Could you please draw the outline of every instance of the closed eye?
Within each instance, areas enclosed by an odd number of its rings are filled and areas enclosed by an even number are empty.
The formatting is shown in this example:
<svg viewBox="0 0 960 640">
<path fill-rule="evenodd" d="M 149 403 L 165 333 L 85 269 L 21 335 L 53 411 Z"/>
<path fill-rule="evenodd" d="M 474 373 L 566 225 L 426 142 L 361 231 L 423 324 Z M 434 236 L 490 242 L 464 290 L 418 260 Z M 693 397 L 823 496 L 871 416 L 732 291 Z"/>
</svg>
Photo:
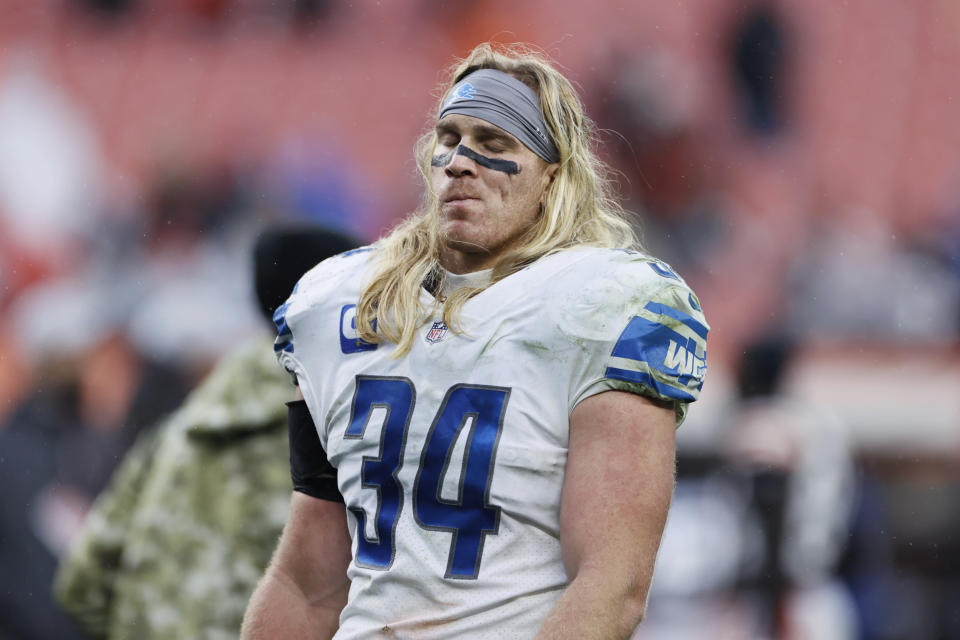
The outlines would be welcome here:
<svg viewBox="0 0 960 640">
<path fill-rule="evenodd" d="M 450 132 L 443 132 L 438 135 L 437 144 L 443 146 L 451 148 L 457 146 L 460 140 L 460 136 L 454 133 Z"/>
<path fill-rule="evenodd" d="M 515 139 L 507 134 L 501 129 L 491 126 L 479 125 L 474 128 L 474 134 L 476 141 L 488 150 L 498 152 L 509 151 L 515 149 L 518 143 Z"/>
<path fill-rule="evenodd" d="M 451 148 L 455 147 L 460 142 L 461 136 L 458 130 L 454 127 L 447 123 L 440 123 L 436 128 L 437 144 L 440 145 Z"/>
</svg>

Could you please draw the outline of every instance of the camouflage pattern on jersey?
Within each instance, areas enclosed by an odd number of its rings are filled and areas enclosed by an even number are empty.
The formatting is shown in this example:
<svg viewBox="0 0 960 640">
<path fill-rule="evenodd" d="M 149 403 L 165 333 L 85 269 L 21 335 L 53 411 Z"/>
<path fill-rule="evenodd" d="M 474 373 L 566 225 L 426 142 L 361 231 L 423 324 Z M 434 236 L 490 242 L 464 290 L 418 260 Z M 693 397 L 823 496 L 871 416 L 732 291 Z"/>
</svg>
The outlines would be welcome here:
<svg viewBox="0 0 960 640">
<path fill-rule="evenodd" d="M 285 402 L 294 398 L 290 377 L 277 365 L 269 339 L 256 339 L 224 358 L 178 411 L 135 445 L 90 513 L 82 533 L 61 567 L 54 586 L 58 600 L 93 637 L 117 639 L 236 639 L 247 601 L 264 571 L 287 517 L 292 488 L 289 469 Z"/>
</svg>

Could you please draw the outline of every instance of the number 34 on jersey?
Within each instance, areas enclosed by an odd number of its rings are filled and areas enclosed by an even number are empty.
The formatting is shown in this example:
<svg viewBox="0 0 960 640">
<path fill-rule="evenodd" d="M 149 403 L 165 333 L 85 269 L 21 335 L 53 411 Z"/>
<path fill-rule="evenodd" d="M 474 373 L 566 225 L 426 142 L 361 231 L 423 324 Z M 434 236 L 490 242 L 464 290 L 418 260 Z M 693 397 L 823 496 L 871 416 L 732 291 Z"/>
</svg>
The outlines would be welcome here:
<svg viewBox="0 0 960 640">
<path fill-rule="evenodd" d="M 403 490 L 397 478 L 416 401 L 416 391 L 411 379 L 400 377 L 358 376 L 349 424 L 344 439 L 361 439 L 377 409 L 383 409 L 379 456 L 365 456 L 361 469 L 362 487 L 377 490 L 378 502 L 374 521 L 375 539 L 366 535 L 368 514 L 360 507 L 348 507 L 358 521 L 356 563 L 374 569 L 389 569 L 395 558 L 394 537 L 401 510 L 411 507 L 418 526 L 431 530 L 450 531 L 452 535 L 445 577 L 455 579 L 477 579 L 485 535 L 497 533 L 501 509 L 489 503 L 489 493 L 497 447 L 510 394 L 510 388 L 457 384 L 448 390 L 431 425 L 420 458 L 410 507 L 405 506 Z M 464 431 L 466 439 L 456 500 L 442 497 L 441 492 L 458 440 Z"/>
</svg>

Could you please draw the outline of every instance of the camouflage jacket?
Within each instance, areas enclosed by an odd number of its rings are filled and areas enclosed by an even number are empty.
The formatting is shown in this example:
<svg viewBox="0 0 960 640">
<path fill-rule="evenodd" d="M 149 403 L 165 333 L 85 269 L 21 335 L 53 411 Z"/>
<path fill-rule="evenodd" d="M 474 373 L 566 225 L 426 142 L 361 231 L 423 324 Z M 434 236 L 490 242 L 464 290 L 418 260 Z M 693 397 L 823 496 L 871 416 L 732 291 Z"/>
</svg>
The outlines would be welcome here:
<svg viewBox="0 0 960 640">
<path fill-rule="evenodd" d="M 82 532 L 59 571 L 54 588 L 59 601 L 94 638 L 153 640 L 237 638 L 245 606 L 271 555 L 287 517 L 292 488 L 289 469 L 285 403 L 295 395 L 289 376 L 278 366 L 268 338 L 248 342 L 224 358 L 178 410 L 134 446 L 91 511 Z"/>
</svg>

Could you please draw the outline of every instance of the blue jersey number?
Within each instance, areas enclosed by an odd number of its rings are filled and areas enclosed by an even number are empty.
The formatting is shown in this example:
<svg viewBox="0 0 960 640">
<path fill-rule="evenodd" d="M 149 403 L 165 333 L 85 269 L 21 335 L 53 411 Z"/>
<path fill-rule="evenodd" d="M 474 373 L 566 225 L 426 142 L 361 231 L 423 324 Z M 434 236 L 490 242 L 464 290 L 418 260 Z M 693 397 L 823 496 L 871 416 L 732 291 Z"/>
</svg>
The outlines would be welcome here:
<svg viewBox="0 0 960 640">
<path fill-rule="evenodd" d="M 447 393 L 431 428 L 422 454 L 414 492 L 414 510 L 417 522 L 426 529 L 450 530 L 453 534 L 445 578 L 477 578 L 485 534 L 495 534 L 499 525 L 500 507 L 488 505 L 494 458 L 502 427 L 502 420 L 509 393 L 506 388 L 455 385 Z M 456 501 L 441 498 L 442 482 L 459 435 L 464 428 L 469 428 L 464 451 L 464 458 Z"/>
<path fill-rule="evenodd" d="M 357 563 L 364 566 L 383 568 L 392 565 L 394 554 L 394 533 L 403 500 L 403 493 L 396 477 L 401 463 L 406 433 L 415 400 L 415 393 L 413 383 L 405 378 L 364 377 L 359 376 L 357 382 L 350 423 L 344 438 L 362 438 L 374 410 L 378 408 L 385 410 L 386 414 L 381 431 L 379 454 L 376 458 L 368 456 L 363 457 L 361 472 L 362 487 L 376 489 L 380 498 L 374 518 L 377 539 L 371 540 L 366 538 L 366 513 L 359 507 L 349 507 L 358 520 L 358 532 Z"/>
<path fill-rule="evenodd" d="M 478 574 L 485 535 L 498 532 L 500 508 L 489 504 L 489 493 L 495 456 L 510 390 L 502 387 L 455 385 L 449 389 L 433 422 L 421 455 L 413 493 L 414 513 L 417 523 L 424 528 L 449 531 L 453 534 L 445 578 L 475 579 Z M 384 570 L 392 565 L 395 553 L 394 534 L 405 496 L 397 479 L 416 394 L 410 379 L 369 376 L 358 376 L 351 417 L 345 438 L 362 438 L 375 409 L 384 411 L 378 457 L 365 456 L 360 470 L 363 487 L 376 489 L 379 497 L 374 521 L 377 537 L 372 540 L 365 535 L 367 514 L 361 508 L 349 507 L 358 520 L 357 564 Z M 456 500 L 441 498 L 441 490 L 460 436 L 467 429 Z"/>
</svg>

